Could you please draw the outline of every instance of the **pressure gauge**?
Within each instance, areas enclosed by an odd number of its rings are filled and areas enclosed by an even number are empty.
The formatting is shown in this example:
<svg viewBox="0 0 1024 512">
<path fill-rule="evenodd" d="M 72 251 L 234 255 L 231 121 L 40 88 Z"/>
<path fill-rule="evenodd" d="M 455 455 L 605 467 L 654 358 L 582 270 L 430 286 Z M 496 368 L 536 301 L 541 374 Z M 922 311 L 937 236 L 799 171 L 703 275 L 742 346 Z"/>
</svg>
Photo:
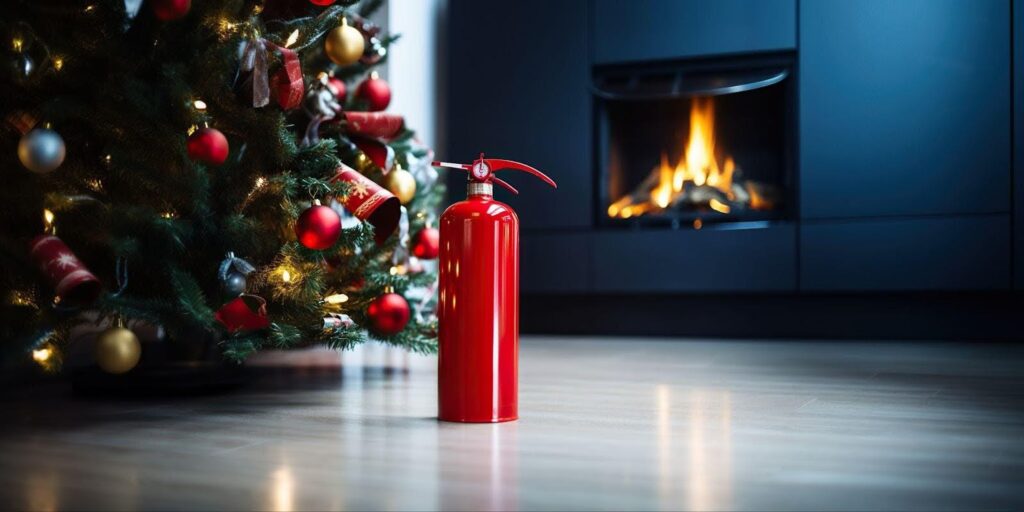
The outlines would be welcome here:
<svg viewBox="0 0 1024 512">
<path fill-rule="evenodd" d="M 474 178 L 481 181 L 485 181 L 491 174 L 491 170 L 488 164 L 484 160 L 479 160 L 473 164 L 471 171 Z"/>
</svg>

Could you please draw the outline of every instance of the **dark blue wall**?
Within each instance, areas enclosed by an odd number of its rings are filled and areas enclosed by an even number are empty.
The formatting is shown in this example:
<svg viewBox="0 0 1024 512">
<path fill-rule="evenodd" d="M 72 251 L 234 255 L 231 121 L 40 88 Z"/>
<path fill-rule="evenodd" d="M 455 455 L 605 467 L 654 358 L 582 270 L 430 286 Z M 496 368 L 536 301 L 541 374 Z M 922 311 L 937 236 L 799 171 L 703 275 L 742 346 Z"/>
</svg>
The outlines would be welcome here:
<svg viewBox="0 0 1024 512">
<path fill-rule="evenodd" d="M 516 199 L 502 190 L 498 192 L 499 199 L 509 202 L 518 212 L 523 229 L 583 228 L 591 226 L 591 178 L 589 64 L 587 45 L 587 4 L 584 0 L 483 2 L 468 0 L 454 0 L 450 7 L 450 68 L 454 72 L 449 80 L 448 105 L 449 150 L 442 155 L 447 161 L 470 161 L 482 151 L 493 157 L 517 159 L 529 163 L 554 177 L 560 185 L 557 193 L 538 180 L 510 173 L 505 178 L 519 189 L 521 196 Z M 463 197 L 464 184 L 454 183 L 452 189 L 457 196 Z"/>
<path fill-rule="evenodd" d="M 512 203 L 522 218 L 522 284 L 525 293 L 680 292 L 684 293 L 998 290 L 1024 286 L 1024 170 L 1022 163 L 1023 0 L 646 0 L 622 3 L 609 0 L 516 1 L 451 0 L 451 77 L 448 98 L 449 147 L 441 154 L 445 159 L 468 161 L 479 151 L 532 163 L 560 181 L 554 192 L 528 179 L 512 179 L 524 192 L 519 198 L 499 197 Z M 635 232 L 596 228 L 594 199 L 593 99 L 589 90 L 592 67 L 610 63 L 637 62 L 780 50 L 798 53 L 798 216 L 766 229 L 653 229 Z M 461 183 L 455 183 L 454 196 L 461 197 Z"/>
<path fill-rule="evenodd" d="M 796 47 L 796 3 L 792 0 L 644 0 L 626 3 L 619 0 L 594 0 L 593 5 L 593 63 L 600 64 L 746 52 L 792 49 Z"/>
</svg>

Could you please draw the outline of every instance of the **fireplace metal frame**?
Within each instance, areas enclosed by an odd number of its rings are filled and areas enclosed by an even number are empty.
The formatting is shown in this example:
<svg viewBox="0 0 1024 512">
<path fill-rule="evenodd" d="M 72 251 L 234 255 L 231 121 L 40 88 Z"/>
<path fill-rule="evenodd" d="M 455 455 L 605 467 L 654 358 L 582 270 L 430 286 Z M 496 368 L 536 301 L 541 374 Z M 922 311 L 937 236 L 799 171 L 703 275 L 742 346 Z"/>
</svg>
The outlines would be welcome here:
<svg viewBox="0 0 1024 512">
<path fill-rule="evenodd" d="M 597 228 L 684 228 L 693 226 L 699 218 L 703 227 L 731 228 L 764 226 L 774 222 L 789 222 L 798 218 L 797 134 L 798 104 L 797 58 L 794 51 L 706 57 L 681 60 L 595 66 L 592 71 L 593 119 L 594 204 L 593 213 Z M 663 100 L 701 96 L 715 96 L 737 94 L 769 86 L 784 87 L 785 113 L 782 158 L 785 201 L 782 208 L 768 212 L 751 211 L 727 216 L 711 215 L 700 212 L 675 211 L 658 216 L 646 215 L 625 219 L 607 217 L 606 209 L 611 201 L 608 189 L 609 171 L 608 166 L 609 122 L 606 102 Z M 671 81 L 651 84 L 653 77 L 673 76 Z"/>
</svg>

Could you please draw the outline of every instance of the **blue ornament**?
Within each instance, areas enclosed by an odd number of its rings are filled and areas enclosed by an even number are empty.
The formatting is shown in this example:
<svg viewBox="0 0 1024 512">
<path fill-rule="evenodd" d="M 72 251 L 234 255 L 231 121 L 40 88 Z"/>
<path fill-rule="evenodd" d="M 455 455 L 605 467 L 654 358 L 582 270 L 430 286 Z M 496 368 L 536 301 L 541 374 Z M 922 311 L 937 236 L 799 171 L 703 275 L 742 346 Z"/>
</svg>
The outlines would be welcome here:
<svg viewBox="0 0 1024 512">
<path fill-rule="evenodd" d="M 23 165 L 34 173 L 43 174 L 51 172 L 61 165 L 65 157 L 65 145 L 61 136 L 53 130 L 42 128 L 38 128 L 30 131 L 21 138 L 18 148 L 18 155 Z"/>
</svg>

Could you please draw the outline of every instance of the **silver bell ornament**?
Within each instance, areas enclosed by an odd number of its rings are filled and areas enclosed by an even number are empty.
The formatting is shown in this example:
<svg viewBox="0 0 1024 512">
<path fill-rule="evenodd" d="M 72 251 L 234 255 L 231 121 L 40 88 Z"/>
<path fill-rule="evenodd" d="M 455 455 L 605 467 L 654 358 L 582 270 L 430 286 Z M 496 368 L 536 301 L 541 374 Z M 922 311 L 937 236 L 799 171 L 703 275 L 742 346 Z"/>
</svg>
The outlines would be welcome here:
<svg viewBox="0 0 1024 512">
<path fill-rule="evenodd" d="M 48 173 L 59 167 L 64 160 L 66 151 L 63 139 L 57 132 L 46 128 L 37 128 L 28 132 L 21 138 L 18 148 L 19 159 L 26 168 L 35 173 L 40 174 Z"/>
</svg>

